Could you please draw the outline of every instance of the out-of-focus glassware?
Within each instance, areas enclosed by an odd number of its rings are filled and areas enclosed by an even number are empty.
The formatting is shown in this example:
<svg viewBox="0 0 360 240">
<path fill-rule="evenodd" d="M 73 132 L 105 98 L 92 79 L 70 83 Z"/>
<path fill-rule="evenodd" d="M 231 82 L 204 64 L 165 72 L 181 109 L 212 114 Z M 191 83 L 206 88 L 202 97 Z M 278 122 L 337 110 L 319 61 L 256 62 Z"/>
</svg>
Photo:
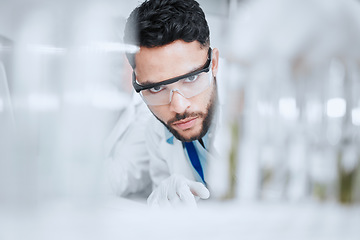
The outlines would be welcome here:
<svg viewBox="0 0 360 240">
<path fill-rule="evenodd" d="M 5 112 L 11 121 L 13 129 L 7 128 L 2 123 L 0 141 L 5 144 L 0 146 L 0 177 L 1 183 L 0 204 L 18 205 L 30 211 L 33 207 L 59 202 L 74 204 L 77 200 L 95 204 L 103 192 L 107 193 L 106 179 L 104 170 L 105 158 L 103 142 L 121 113 L 130 101 L 130 78 L 126 78 L 127 70 L 124 51 L 136 51 L 130 46 L 122 44 L 122 28 L 129 12 L 113 7 L 117 4 L 102 3 L 98 1 L 84 2 L 74 2 L 54 2 L 35 5 L 18 18 L 18 27 L 12 48 L 4 50 L 11 52 L 12 58 L 10 66 L 4 75 L 2 62 L 0 60 L 0 111 L 1 123 Z M 4 92 L 3 80 L 7 75 L 11 76 L 11 93 Z M 0 44 L 0 57 L 4 49 Z M 124 8 L 129 4 L 119 3 Z"/>
<path fill-rule="evenodd" d="M 241 70 L 246 79 L 242 89 L 237 90 L 244 93 L 244 109 L 240 126 L 238 169 L 237 176 L 237 197 L 244 198 L 271 200 L 286 200 L 297 201 L 313 198 L 323 201 L 337 201 L 341 203 L 350 203 L 359 202 L 356 192 L 360 160 L 359 145 L 359 69 L 360 49 L 357 43 L 360 39 L 360 4 L 355 1 L 325 1 L 319 0 L 314 2 L 293 0 L 289 1 L 278 0 L 268 1 L 259 0 L 242 6 L 237 18 L 232 25 L 230 48 L 228 54 L 231 64 Z"/>
</svg>

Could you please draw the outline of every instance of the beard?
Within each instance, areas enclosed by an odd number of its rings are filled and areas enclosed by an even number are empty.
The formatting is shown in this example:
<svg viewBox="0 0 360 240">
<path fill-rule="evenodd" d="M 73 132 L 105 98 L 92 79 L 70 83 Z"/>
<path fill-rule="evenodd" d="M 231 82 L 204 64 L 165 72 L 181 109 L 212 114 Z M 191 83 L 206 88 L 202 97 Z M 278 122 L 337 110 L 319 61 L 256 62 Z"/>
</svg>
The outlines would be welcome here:
<svg viewBox="0 0 360 240">
<path fill-rule="evenodd" d="M 196 140 L 198 140 L 204 137 L 208 131 L 211 125 L 215 111 L 217 99 L 217 94 L 216 85 L 215 83 L 214 87 L 213 91 L 212 91 L 209 103 L 207 104 L 206 111 L 204 112 L 194 112 L 190 113 L 185 111 L 182 115 L 177 113 L 174 118 L 171 119 L 166 123 L 160 119 L 154 114 L 153 115 L 172 133 L 174 137 L 183 142 L 190 142 Z M 197 117 L 205 119 L 203 120 L 201 128 L 199 134 L 187 138 L 183 136 L 177 131 L 173 128 L 171 126 L 172 123 L 178 121 L 185 119 L 191 117 Z"/>
</svg>

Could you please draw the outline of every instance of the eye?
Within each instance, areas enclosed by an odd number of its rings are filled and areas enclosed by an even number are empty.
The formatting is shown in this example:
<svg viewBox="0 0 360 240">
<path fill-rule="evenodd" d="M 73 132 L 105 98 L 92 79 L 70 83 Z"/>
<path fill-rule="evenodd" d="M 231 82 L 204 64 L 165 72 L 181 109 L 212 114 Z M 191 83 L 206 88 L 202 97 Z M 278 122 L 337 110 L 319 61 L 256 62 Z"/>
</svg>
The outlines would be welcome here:
<svg viewBox="0 0 360 240">
<path fill-rule="evenodd" d="M 147 90 L 149 90 L 149 92 L 153 93 L 157 93 L 161 91 L 166 87 L 162 85 L 158 86 L 156 86 Z"/>
<path fill-rule="evenodd" d="M 185 79 L 185 82 L 193 82 L 197 80 L 199 76 L 198 74 L 196 75 L 190 76 Z"/>
</svg>

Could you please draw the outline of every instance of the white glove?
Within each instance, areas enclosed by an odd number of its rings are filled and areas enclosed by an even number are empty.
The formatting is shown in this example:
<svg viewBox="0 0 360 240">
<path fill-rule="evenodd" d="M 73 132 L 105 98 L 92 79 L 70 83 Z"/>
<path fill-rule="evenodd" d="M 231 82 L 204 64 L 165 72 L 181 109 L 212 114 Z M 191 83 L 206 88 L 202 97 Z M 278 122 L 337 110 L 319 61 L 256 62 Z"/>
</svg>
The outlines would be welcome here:
<svg viewBox="0 0 360 240">
<path fill-rule="evenodd" d="M 155 207 L 171 207 L 183 206 L 196 207 L 196 197 L 203 199 L 207 199 L 210 195 L 209 191 L 202 183 L 189 180 L 184 177 L 183 175 L 173 174 L 168 178 L 161 182 L 159 186 L 151 193 L 147 200 L 148 205 Z"/>
</svg>

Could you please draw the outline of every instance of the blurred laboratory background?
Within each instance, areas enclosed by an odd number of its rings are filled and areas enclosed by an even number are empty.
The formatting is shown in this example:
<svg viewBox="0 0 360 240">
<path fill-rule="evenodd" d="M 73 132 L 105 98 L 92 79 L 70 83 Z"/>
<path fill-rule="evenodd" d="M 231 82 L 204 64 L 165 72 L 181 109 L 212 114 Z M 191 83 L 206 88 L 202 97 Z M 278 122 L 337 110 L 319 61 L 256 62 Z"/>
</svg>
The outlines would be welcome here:
<svg viewBox="0 0 360 240">
<path fill-rule="evenodd" d="M 211 46 L 219 48 L 221 59 L 219 81 L 223 80 L 225 84 L 226 101 L 224 117 L 227 130 L 224 135 L 227 172 L 222 183 L 226 185 L 226 194 L 211 203 L 204 203 L 197 212 L 160 212 L 155 214 L 147 209 L 144 203 L 119 198 L 109 201 L 105 196 L 111 195 L 106 169 L 107 151 L 106 140 L 121 119 L 134 94 L 131 84 L 131 69 L 123 53 L 137 51 L 136 47 L 123 44 L 122 37 L 126 19 L 132 10 L 143 1 L 137 0 L 1 0 L 0 5 L 0 239 L 189 239 L 204 237 L 210 239 L 266 239 L 359 239 L 360 231 L 360 2 L 356 0 L 198 0 L 208 19 L 211 35 Z M 144 230 L 136 232 L 133 225 Z M 164 223 L 164 218 L 173 220 Z M 137 214 L 128 213 L 129 209 Z"/>
</svg>

